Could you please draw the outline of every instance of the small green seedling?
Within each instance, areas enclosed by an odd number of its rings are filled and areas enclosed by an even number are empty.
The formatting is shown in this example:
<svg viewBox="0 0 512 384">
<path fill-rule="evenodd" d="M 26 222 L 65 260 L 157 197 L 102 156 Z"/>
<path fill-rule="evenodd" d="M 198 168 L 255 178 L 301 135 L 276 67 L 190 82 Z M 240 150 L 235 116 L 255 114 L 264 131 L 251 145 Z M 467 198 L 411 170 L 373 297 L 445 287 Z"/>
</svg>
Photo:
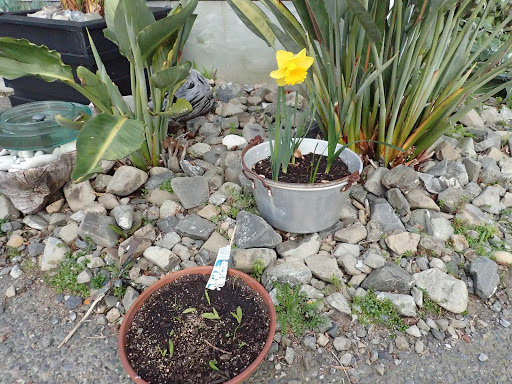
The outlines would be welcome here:
<svg viewBox="0 0 512 384">
<path fill-rule="evenodd" d="M 259 260 L 256 260 L 253 266 L 253 275 L 255 279 L 259 282 L 261 281 L 261 277 L 264 271 L 264 263 L 262 259 L 257 259 Z"/>
<path fill-rule="evenodd" d="M 205 313 L 201 314 L 202 317 L 208 319 L 212 320 L 216 320 L 220 319 L 220 315 L 219 317 L 218 313 L 215 308 L 212 308 L 212 312 Z"/>
<path fill-rule="evenodd" d="M 163 358 L 165 358 L 167 354 L 167 349 L 161 349 L 160 346 L 157 346 L 157 348 Z"/>
<path fill-rule="evenodd" d="M 211 305 L 211 301 L 208 293 L 206 289 L 205 290 L 205 296 L 209 305 Z"/>
<path fill-rule="evenodd" d="M 239 347 L 241 348 L 248 345 L 247 344 L 247 343 L 242 341 L 242 342 L 239 343 Z"/>
<path fill-rule="evenodd" d="M 238 306 L 236 310 L 236 314 L 235 312 L 230 312 L 232 315 L 237 321 L 240 326 L 241 323 L 243 314 L 242 310 L 240 306 Z"/>
<path fill-rule="evenodd" d="M 210 360 L 209 362 L 209 366 L 212 367 L 210 368 L 216 371 L 220 371 L 220 370 L 216 365 L 216 361 L 214 360 Z"/>
<path fill-rule="evenodd" d="M 173 340 L 169 340 L 169 358 L 172 358 L 174 351 L 174 345 L 172 341 Z"/>
<path fill-rule="evenodd" d="M 196 308 L 191 307 L 186 309 L 181 313 L 185 314 L 189 313 L 196 312 Z"/>
</svg>

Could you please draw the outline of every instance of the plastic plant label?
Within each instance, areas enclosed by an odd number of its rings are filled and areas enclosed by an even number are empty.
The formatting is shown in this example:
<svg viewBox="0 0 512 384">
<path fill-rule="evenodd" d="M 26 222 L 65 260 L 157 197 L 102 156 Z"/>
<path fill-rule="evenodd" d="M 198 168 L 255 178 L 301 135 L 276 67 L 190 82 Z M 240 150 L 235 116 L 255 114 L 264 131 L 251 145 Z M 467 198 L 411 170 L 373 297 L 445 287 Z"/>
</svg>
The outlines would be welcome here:
<svg viewBox="0 0 512 384">
<path fill-rule="evenodd" d="M 225 285 L 226 281 L 228 267 L 231 249 L 231 245 L 229 245 L 219 249 L 217 256 L 216 261 L 213 267 L 212 273 L 207 283 L 206 288 L 212 290 L 218 290 Z"/>
</svg>

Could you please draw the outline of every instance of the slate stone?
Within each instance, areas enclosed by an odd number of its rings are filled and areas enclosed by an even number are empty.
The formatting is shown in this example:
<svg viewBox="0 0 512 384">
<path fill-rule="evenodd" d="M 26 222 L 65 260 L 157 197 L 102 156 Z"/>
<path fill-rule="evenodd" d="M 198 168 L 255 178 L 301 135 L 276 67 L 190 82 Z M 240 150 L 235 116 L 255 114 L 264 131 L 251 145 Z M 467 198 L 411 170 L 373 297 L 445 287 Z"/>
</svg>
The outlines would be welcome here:
<svg viewBox="0 0 512 384">
<path fill-rule="evenodd" d="M 108 225 L 115 225 L 115 221 L 112 217 L 93 213 L 87 213 L 79 228 L 79 234 L 82 239 L 86 239 L 88 237 L 96 244 L 105 247 L 115 247 L 120 236 L 111 229 Z"/>
<path fill-rule="evenodd" d="M 208 180 L 202 176 L 197 176 L 195 177 L 179 177 L 172 179 L 171 184 L 173 190 L 177 197 L 179 198 L 180 202 L 185 209 L 193 208 L 199 206 L 208 201 L 209 195 Z"/>
<path fill-rule="evenodd" d="M 386 233 L 395 230 L 405 230 L 405 228 L 399 217 L 396 214 L 392 206 L 383 198 L 377 198 L 370 201 L 371 220 L 377 222 L 381 225 L 383 233 Z"/>
<path fill-rule="evenodd" d="M 395 290 L 399 293 L 408 294 L 414 283 L 414 278 L 399 266 L 393 263 L 388 262 L 381 268 L 372 271 L 362 282 L 361 287 L 365 289 L 373 288 L 377 291 L 390 292 L 394 292 Z"/>
<path fill-rule="evenodd" d="M 174 230 L 180 235 L 189 237 L 193 239 L 206 241 L 208 239 L 215 229 L 215 224 L 195 214 L 187 216 L 179 221 Z"/>
<path fill-rule="evenodd" d="M 292 259 L 287 260 L 283 259 L 279 259 L 270 265 L 265 271 L 262 276 L 261 281 L 264 286 L 267 290 L 272 290 L 274 283 L 285 284 L 292 286 L 308 284 L 312 277 L 312 273 L 308 267 L 301 261 Z"/>
<path fill-rule="evenodd" d="M 496 262 L 485 256 L 480 256 L 471 262 L 470 269 L 474 284 L 476 294 L 483 299 L 488 299 L 495 293 L 499 283 L 498 266 Z"/>
<path fill-rule="evenodd" d="M 167 218 L 157 221 L 156 224 L 159 229 L 161 233 L 166 234 L 174 231 L 179 221 L 177 217 L 175 216 L 168 216 Z"/>
<path fill-rule="evenodd" d="M 172 180 L 174 178 L 174 174 L 171 170 L 167 170 L 162 173 L 155 175 L 149 177 L 149 178 L 144 185 L 144 188 L 148 190 L 148 191 L 153 190 L 159 188 L 162 184 Z"/>
<path fill-rule="evenodd" d="M 240 211 L 236 217 L 237 225 L 234 237 L 235 244 L 240 248 L 273 248 L 282 242 L 281 236 L 262 218 L 246 211 Z"/>
</svg>

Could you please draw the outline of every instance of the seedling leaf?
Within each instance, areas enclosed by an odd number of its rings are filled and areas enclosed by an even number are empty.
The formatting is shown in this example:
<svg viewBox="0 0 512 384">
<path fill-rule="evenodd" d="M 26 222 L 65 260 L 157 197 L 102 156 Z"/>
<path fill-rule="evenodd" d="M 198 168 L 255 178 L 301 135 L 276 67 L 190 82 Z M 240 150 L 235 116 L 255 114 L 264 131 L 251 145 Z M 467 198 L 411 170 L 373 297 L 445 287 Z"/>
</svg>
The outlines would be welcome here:
<svg viewBox="0 0 512 384">
<path fill-rule="evenodd" d="M 191 307 L 186 309 L 182 312 L 184 314 L 191 313 L 196 311 L 196 308 Z"/>
<path fill-rule="evenodd" d="M 209 366 L 214 370 L 216 371 L 220 371 L 220 370 L 216 365 L 216 361 L 214 360 L 210 360 L 209 362 Z"/>
</svg>

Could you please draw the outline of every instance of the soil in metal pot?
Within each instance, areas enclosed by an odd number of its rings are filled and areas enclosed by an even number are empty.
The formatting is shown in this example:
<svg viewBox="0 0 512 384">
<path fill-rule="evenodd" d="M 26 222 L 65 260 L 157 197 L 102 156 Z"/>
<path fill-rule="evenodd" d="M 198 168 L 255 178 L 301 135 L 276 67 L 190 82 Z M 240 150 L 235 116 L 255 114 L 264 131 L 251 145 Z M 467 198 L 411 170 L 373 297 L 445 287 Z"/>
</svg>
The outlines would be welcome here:
<svg viewBox="0 0 512 384">
<path fill-rule="evenodd" d="M 208 298 L 205 294 L 205 288 L 209 275 L 194 274 L 182 277 L 154 292 L 136 313 L 127 335 L 127 343 L 128 359 L 132 367 L 141 378 L 152 384 L 171 384 L 223 383 L 238 375 L 248 367 L 262 351 L 269 333 L 269 313 L 263 299 L 241 279 L 229 275 L 225 286 L 219 291 L 208 291 Z M 212 313 L 214 307 L 221 319 L 213 320 L 205 318 L 201 314 Z M 237 313 L 237 306 L 242 309 L 242 319 L 240 325 L 232 313 Z"/>
<path fill-rule="evenodd" d="M 327 156 L 314 155 L 311 153 L 295 158 L 295 164 L 288 164 L 287 173 L 283 173 L 280 169 L 278 180 L 283 182 L 292 183 L 310 183 L 310 179 L 311 173 L 315 171 L 319 158 L 320 162 L 316 176 L 315 183 L 325 183 L 338 180 L 350 175 L 347 165 L 339 158 L 334 161 L 332 165 L 329 173 L 325 173 L 327 162 Z M 253 171 L 267 179 L 272 179 L 272 170 L 270 156 L 256 163 L 253 167 Z"/>
</svg>

